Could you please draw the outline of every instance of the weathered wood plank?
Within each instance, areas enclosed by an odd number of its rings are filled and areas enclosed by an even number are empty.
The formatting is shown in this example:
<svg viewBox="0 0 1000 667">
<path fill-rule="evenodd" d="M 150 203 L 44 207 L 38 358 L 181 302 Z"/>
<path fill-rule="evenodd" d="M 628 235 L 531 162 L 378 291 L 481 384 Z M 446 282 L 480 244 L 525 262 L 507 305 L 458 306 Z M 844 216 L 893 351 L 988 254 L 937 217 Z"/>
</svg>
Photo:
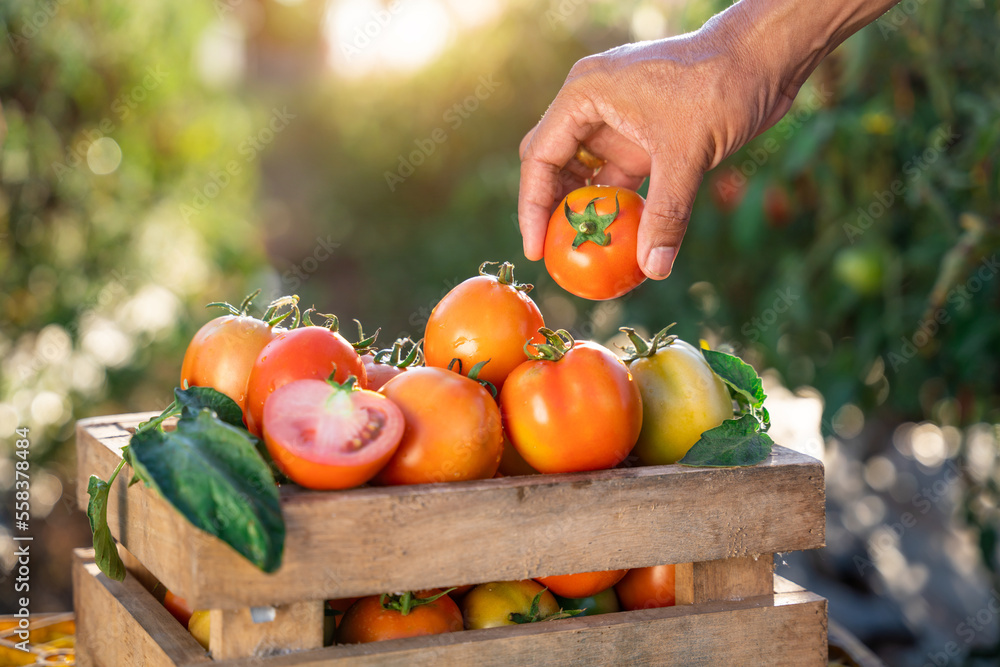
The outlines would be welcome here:
<svg viewBox="0 0 1000 667">
<path fill-rule="evenodd" d="M 164 584 L 199 608 L 235 608 L 509 579 L 660 564 L 702 562 L 824 546 L 825 521 L 823 467 L 819 461 L 778 446 L 767 462 L 751 468 L 707 469 L 664 466 L 441 484 L 317 493 L 289 487 L 282 490 L 282 504 L 288 530 L 284 565 L 273 575 L 264 575 L 220 541 L 192 527 L 161 499 L 140 484 L 125 490 L 129 474 L 122 474 L 111 493 L 109 520 L 113 534 Z M 106 477 L 118 462 L 119 452 L 93 437 L 83 421 L 78 440 L 81 481 L 93 473 Z M 149 414 L 121 416 L 124 427 L 149 418 Z M 79 488 L 86 499 L 85 482 Z"/>
<path fill-rule="evenodd" d="M 279 653 L 321 648 L 323 644 L 324 603 L 320 600 L 284 605 L 275 609 L 275 619 L 266 622 L 254 623 L 248 608 L 233 610 L 211 610 L 210 615 L 211 632 L 209 645 L 212 657 L 216 660 L 269 655 Z"/>
<path fill-rule="evenodd" d="M 74 607 L 76 614 L 76 653 L 78 665 L 101 667 L 120 667 L 124 665 L 145 665 L 149 667 L 169 667 L 175 665 L 200 665 L 211 664 L 209 657 L 188 631 L 135 580 L 129 576 L 122 582 L 113 581 L 101 574 L 94 563 L 92 550 L 76 549 L 74 553 L 73 566 Z"/>
<path fill-rule="evenodd" d="M 637 611 L 522 626 L 489 629 L 325 649 L 264 659 L 258 667 L 314 667 L 318 665 L 400 667 L 447 665 L 507 666 L 513 664 L 552 665 L 675 665 L 716 667 L 754 665 L 826 666 L 826 601 L 810 593 L 792 593 L 758 599 Z M 235 667 L 250 664 L 243 661 L 222 661 L 217 667 Z"/>
<path fill-rule="evenodd" d="M 693 604 L 714 601 L 736 600 L 767 595 L 774 591 L 773 554 L 764 554 L 759 556 L 748 556 L 711 561 L 677 564 L 675 568 L 675 583 L 676 601 L 678 605 Z"/>
</svg>

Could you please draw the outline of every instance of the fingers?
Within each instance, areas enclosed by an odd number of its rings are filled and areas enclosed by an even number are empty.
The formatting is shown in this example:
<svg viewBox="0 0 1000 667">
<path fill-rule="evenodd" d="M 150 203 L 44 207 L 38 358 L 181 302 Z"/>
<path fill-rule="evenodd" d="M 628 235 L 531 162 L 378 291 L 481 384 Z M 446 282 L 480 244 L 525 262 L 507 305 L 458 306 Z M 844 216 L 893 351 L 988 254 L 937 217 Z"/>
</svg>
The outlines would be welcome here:
<svg viewBox="0 0 1000 667">
<path fill-rule="evenodd" d="M 545 232 L 551 211 L 562 195 L 564 185 L 560 179 L 560 172 L 574 155 L 581 141 L 591 134 L 600 120 L 592 105 L 586 100 L 567 103 L 561 92 L 542 120 L 523 142 L 518 209 L 519 226 L 522 233 L 525 257 L 534 261 L 542 258 Z"/>
<path fill-rule="evenodd" d="M 659 156 L 653 159 L 647 200 L 640 223 L 637 256 L 638 263 L 647 277 L 658 280 L 667 277 L 671 271 L 686 230 L 695 197 L 703 176 L 703 170 L 690 166 L 684 168 L 678 162 Z"/>
</svg>

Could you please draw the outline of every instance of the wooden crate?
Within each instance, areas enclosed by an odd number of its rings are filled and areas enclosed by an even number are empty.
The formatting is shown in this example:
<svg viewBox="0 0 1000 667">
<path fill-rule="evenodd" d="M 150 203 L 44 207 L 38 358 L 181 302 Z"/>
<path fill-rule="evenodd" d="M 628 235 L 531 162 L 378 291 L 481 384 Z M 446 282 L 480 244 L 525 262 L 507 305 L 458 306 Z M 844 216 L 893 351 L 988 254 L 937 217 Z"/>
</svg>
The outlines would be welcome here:
<svg viewBox="0 0 1000 667">
<path fill-rule="evenodd" d="M 532 663 L 733 665 L 752 664 L 826 665 L 826 600 L 773 576 L 773 553 L 824 546 L 825 504 L 823 467 L 820 461 L 778 446 L 768 461 L 752 468 L 702 469 L 668 466 L 322 493 L 286 487 L 280 491 L 288 538 L 282 567 L 272 575 L 261 573 L 224 543 L 193 527 L 156 494 L 139 483 L 128 489 L 127 469 L 114 484 L 108 506 L 109 527 L 123 547 L 132 575 L 120 584 L 100 575 L 87 552 L 78 552 L 74 578 L 80 664 L 140 664 L 131 658 L 142 655 L 149 664 L 177 665 L 202 663 L 270 665 L 359 664 L 499 664 Z M 326 599 L 569 573 L 654 565 L 676 562 L 678 606 L 357 646 L 321 647 L 322 601 Z M 84 506 L 89 475 L 108 479 L 134 426 L 152 415 L 139 414 L 88 419 L 77 424 L 78 500 Z M 154 578 L 198 608 L 211 608 L 212 660 L 147 592 L 135 577 Z M 250 607 L 275 607 L 275 621 L 255 624 L 250 621 Z"/>
</svg>

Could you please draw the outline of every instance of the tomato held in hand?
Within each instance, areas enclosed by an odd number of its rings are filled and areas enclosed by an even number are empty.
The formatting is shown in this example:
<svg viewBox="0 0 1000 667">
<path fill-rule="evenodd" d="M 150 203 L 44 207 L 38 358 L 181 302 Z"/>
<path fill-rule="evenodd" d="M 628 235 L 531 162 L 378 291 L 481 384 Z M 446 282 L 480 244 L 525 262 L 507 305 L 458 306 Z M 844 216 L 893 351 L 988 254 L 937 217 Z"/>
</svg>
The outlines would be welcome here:
<svg viewBox="0 0 1000 667">
<path fill-rule="evenodd" d="M 589 341 L 575 342 L 566 331 L 553 332 L 547 329 L 542 331 L 549 342 L 535 345 L 536 357 L 523 363 L 509 376 L 499 398 L 505 431 L 516 449 L 531 467 L 543 473 L 574 472 L 611 468 L 624 460 L 635 443 L 642 425 L 642 404 L 638 388 L 624 363 L 607 348 Z"/>
<path fill-rule="evenodd" d="M 449 596 L 436 590 L 397 595 L 377 595 L 360 598 L 348 608 L 337 629 L 337 639 L 340 644 L 362 643 L 444 633 L 463 630 L 462 613 Z"/>
<path fill-rule="evenodd" d="M 491 478 L 497 471 L 502 452 L 503 438 L 499 410 L 494 399 L 484 387 L 474 380 L 442 368 L 425 367 L 410 370 L 390 380 L 380 391 L 399 407 L 405 421 L 405 430 L 397 452 L 372 481 L 381 485 L 414 484 Z"/>
<path fill-rule="evenodd" d="M 560 609 L 553 595 L 537 582 L 530 580 L 506 581 L 481 584 L 469 591 L 462 600 L 461 607 L 466 629 L 478 629 L 542 621 L 559 613 Z"/>
<path fill-rule="evenodd" d="M 265 402 L 276 389 L 292 381 L 306 379 L 326 380 L 335 369 L 334 379 L 341 384 L 351 376 L 357 377 L 358 387 L 367 388 L 367 378 L 363 362 L 351 344 L 338 333 L 330 328 L 310 325 L 280 333 L 262 349 L 251 370 L 247 387 L 247 409 L 245 413 L 248 429 L 258 437 L 263 437 L 263 417 Z"/>
<path fill-rule="evenodd" d="M 546 587 L 556 595 L 569 598 L 585 598 L 607 589 L 611 587 L 624 577 L 628 570 L 600 571 L 543 577 L 535 577 L 536 581 Z"/>
<path fill-rule="evenodd" d="M 182 364 L 181 375 L 181 388 L 196 386 L 214 388 L 234 400 L 246 414 L 246 408 L 248 379 L 253 365 L 260 352 L 276 335 L 275 327 L 291 313 L 268 320 L 278 306 L 295 304 L 296 297 L 286 297 L 273 302 L 262 320 L 246 315 L 256 293 L 246 298 L 239 309 L 227 303 L 211 304 L 226 307 L 231 314 L 213 319 L 200 328 L 187 347 Z"/>
<path fill-rule="evenodd" d="M 383 395 L 365 390 L 356 390 L 352 379 L 343 385 L 319 380 L 298 380 L 279 387 L 270 397 L 265 405 L 263 418 L 265 442 L 272 459 L 281 471 L 300 486 L 320 490 L 345 489 L 363 484 L 373 477 L 395 453 L 404 430 L 403 416 L 399 409 Z"/>
<path fill-rule="evenodd" d="M 634 191 L 610 186 L 594 185 L 577 189 L 567 195 L 550 217 L 543 250 L 546 269 L 556 283 L 572 294 L 592 300 L 604 300 L 619 297 L 641 284 L 646 278 L 637 261 L 637 244 L 639 224 L 644 206 L 644 199 Z"/>
<path fill-rule="evenodd" d="M 700 438 L 702 433 L 718 426 L 727 419 L 733 418 L 733 403 L 726 385 L 714 372 L 698 349 L 674 336 L 666 336 L 669 326 L 647 342 L 631 329 L 622 328 L 635 347 L 635 351 L 626 361 L 642 395 L 643 411 L 642 429 L 633 452 L 643 465 L 662 465 L 678 462 Z"/>
<path fill-rule="evenodd" d="M 646 609 L 673 606 L 675 605 L 675 564 L 662 565 L 642 568 L 632 568 L 614 588 L 622 608 L 626 610 Z"/>
<path fill-rule="evenodd" d="M 495 275 L 486 272 L 487 262 L 480 266 L 479 275 L 466 280 L 454 288 L 435 306 L 428 320 L 425 333 L 424 348 L 427 366 L 447 368 L 456 357 L 461 363 L 461 371 L 466 374 L 477 364 L 483 361 L 490 361 L 479 373 L 479 379 L 491 382 L 499 391 L 508 374 L 524 360 L 523 345 L 527 339 L 544 342 L 537 332 L 544 324 L 540 311 L 528 294 L 532 287 L 514 282 L 512 264 L 504 262 Z"/>
</svg>

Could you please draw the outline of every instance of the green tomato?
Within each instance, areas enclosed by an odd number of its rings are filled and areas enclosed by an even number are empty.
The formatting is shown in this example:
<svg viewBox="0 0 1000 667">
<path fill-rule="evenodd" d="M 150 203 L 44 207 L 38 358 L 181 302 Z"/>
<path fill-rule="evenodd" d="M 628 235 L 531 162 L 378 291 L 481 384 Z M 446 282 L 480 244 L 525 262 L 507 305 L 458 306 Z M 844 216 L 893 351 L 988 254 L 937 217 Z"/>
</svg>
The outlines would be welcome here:
<svg viewBox="0 0 1000 667">
<path fill-rule="evenodd" d="M 566 598 L 559 596 L 554 597 L 562 610 L 583 610 L 582 616 L 590 616 L 600 614 L 617 612 L 621 610 L 619 602 L 613 587 L 584 598 Z"/>
<path fill-rule="evenodd" d="M 559 612 L 559 607 L 552 593 L 533 580 L 493 582 L 477 585 L 462 599 L 461 608 L 466 629 L 476 629 L 518 624 L 518 621 L 510 616 L 518 613 L 523 617 L 530 616 L 533 599 L 540 594 L 538 612 L 539 620 Z"/>
<path fill-rule="evenodd" d="M 654 355 L 635 359 L 629 363 L 629 369 L 638 385 L 642 399 L 643 411 L 642 429 L 633 451 L 643 465 L 658 465 L 676 463 L 700 438 L 702 433 L 733 417 L 733 405 L 728 389 L 721 379 L 714 373 L 698 349 L 679 339 L 658 349 Z"/>
</svg>

